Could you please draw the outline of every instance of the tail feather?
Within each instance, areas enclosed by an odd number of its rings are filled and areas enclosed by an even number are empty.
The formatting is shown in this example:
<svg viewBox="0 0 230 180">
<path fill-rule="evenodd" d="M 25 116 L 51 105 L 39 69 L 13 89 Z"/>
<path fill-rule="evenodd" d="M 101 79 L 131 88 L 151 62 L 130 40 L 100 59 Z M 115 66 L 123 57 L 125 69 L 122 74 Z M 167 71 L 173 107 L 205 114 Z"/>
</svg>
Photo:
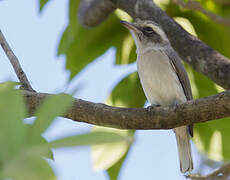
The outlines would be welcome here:
<svg viewBox="0 0 230 180">
<path fill-rule="evenodd" d="M 174 129 L 176 136 L 178 151 L 180 162 L 180 169 L 182 173 L 184 173 L 189 172 L 193 170 L 193 164 L 191 152 L 191 148 L 190 144 L 188 131 L 186 126 L 181 126 L 183 127 L 176 128 Z"/>
</svg>

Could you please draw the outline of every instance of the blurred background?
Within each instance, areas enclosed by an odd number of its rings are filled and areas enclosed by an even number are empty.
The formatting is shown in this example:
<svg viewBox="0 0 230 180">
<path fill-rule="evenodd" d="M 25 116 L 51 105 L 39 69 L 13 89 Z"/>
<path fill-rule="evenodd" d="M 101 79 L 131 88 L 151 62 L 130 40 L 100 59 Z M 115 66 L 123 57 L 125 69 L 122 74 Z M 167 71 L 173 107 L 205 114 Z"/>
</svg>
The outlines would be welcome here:
<svg viewBox="0 0 230 180">
<path fill-rule="evenodd" d="M 1 0 L 0 5 L 0 27 L 10 45 L 17 56 L 33 87 L 37 92 L 58 93 L 72 93 L 75 97 L 94 102 L 103 102 L 113 106 L 128 107 L 141 107 L 148 105 L 144 96 L 136 73 L 135 54 L 135 46 L 129 33 L 119 23 L 120 19 L 132 20 L 129 16 L 121 11 L 117 11 L 102 24 L 95 28 L 87 29 L 81 27 L 77 21 L 77 14 L 78 0 L 40 1 L 22 0 L 18 1 L 12 0 Z M 115 180 L 118 173 L 118 180 L 145 178 L 145 180 L 156 179 L 185 179 L 179 170 L 179 163 L 174 133 L 170 131 L 143 130 L 134 132 L 121 131 L 129 136 L 134 136 L 134 143 L 130 145 L 117 145 L 110 147 L 103 146 L 62 148 L 54 150 L 54 161 L 48 160 L 59 180 L 76 180 L 81 179 L 106 180 L 110 178 Z M 230 157 L 229 129 L 230 121 L 226 119 L 218 122 L 214 121 L 195 125 L 195 133 L 192 144 L 192 149 L 195 171 L 199 173 L 208 173 Z M 158 0 L 155 2 L 168 13 L 189 32 L 197 36 L 209 45 L 222 53 L 230 58 L 230 29 L 224 25 L 214 21 L 200 12 L 183 9 L 172 1 L 164 0 Z M 43 135 L 48 142 L 63 137 L 90 132 L 93 126 L 87 124 L 74 122 L 63 118 L 57 118 Z M 224 90 L 186 65 L 187 70 L 191 81 L 194 98 L 206 97 Z M 4 52 L 0 48 L 0 83 L 9 80 L 18 81 L 16 76 Z M 220 4 L 216 1 L 201 1 L 202 6 L 212 12 L 223 16 L 230 17 L 230 6 Z M 108 167 L 111 170 L 109 174 L 105 171 Z M 105 131 L 117 131 L 109 129 Z M 103 153 L 98 153 L 101 149 Z"/>
</svg>

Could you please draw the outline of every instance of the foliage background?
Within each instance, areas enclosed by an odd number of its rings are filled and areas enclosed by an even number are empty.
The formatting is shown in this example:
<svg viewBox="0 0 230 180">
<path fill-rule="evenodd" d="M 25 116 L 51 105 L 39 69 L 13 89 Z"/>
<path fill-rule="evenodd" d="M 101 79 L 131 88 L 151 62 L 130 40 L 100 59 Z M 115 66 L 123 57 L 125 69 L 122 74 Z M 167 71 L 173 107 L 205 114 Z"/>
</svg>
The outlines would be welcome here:
<svg viewBox="0 0 230 180">
<path fill-rule="evenodd" d="M 34 88 L 39 91 L 52 92 L 76 92 L 76 97 L 97 102 L 105 101 L 109 104 L 116 106 L 135 107 L 142 107 L 146 102 L 136 73 L 132 73 L 136 68 L 134 63 L 135 59 L 135 46 L 127 30 L 120 25 L 119 20 L 123 19 L 132 20 L 128 16 L 118 10 L 101 25 L 95 28 L 87 29 L 81 27 L 77 21 L 76 15 L 79 0 L 72 0 L 59 2 L 55 1 L 41 1 L 39 5 L 34 2 L 23 1 L 19 2 L 5 1 L 1 2 L 0 11 L 1 28 L 18 56 Z M 93 146 L 93 167 L 97 170 L 110 167 L 109 172 L 110 178 L 115 180 L 124 159 L 124 166 L 119 179 L 139 179 L 145 175 L 145 179 L 157 178 L 166 179 L 178 179 L 182 177 L 179 173 L 176 145 L 173 133 L 169 131 L 138 131 L 135 135 L 136 142 L 130 147 L 125 144 L 116 144 L 112 146 Z M 230 29 L 214 22 L 200 13 L 183 9 L 167 0 L 158 0 L 157 3 L 188 31 L 196 35 L 210 46 L 229 57 L 230 37 Z M 90 149 L 86 147 L 56 150 L 54 154 L 56 162 L 51 162 L 59 179 L 107 179 L 107 175 L 101 172 L 97 173 L 91 171 Z M 225 120 L 200 124 L 195 126 L 195 134 L 194 141 L 198 150 L 213 160 L 228 160 L 230 156 L 230 145 L 228 141 L 230 134 L 228 130 L 230 121 Z M 90 126 L 61 119 L 57 119 L 44 135 L 49 140 L 65 136 L 89 131 Z M 194 98 L 204 97 L 221 91 L 222 89 L 202 75 L 194 71 L 186 65 L 191 81 Z M 205 8 L 215 13 L 228 17 L 230 16 L 230 7 L 220 5 L 211 1 L 200 1 Z M 16 79 L 1 49 L 0 57 L 1 61 L 1 81 Z M 209 169 L 207 165 L 216 165 L 211 161 L 207 160 L 206 156 L 201 156 L 196 153 L 195 145 L 193 147 L 195 158 L 195 168 L 205 171 Z M 133 132 L 119 132 L 128 136 L 133 136 Z M 100 153 L 101 148 L 111 153 Z M 38 7 L 43 8 L 40 13 Z M 127 150 L 130 150 L 126 159 Z M 117 165 L 112 165 L 118 161 Z"/>
</svg>

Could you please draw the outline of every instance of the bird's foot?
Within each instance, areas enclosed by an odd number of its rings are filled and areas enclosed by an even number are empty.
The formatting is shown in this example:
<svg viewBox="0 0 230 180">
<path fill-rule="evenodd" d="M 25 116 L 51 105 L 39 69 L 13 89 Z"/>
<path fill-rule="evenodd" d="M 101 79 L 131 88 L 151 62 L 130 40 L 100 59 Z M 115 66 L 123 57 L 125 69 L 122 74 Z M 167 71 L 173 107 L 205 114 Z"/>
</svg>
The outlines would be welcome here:
<svg viewBox="0 0 230 180">
<path fill-rule="evenodd" d="M 187 178 L 194 180 L 192 179 L 197 180 L 203 180 L 204 178 L 207 179 L 199 174 L 193 174 L 190 172 L 191 173 L 187 173 L 184 175 L 186 179 Z"/>
<path fill-rule="evenodd" d="M 179 102 L 179 101 L 176 100 L 171 104 L 168 106 L 173 108 L 173 110 L 176 110 L 178 106 Z"/>
<path fill-rule="evenodd" d="M 153 104 L 147 107 L 148 112 L 149 111 L 152 111 L 154 108 L 159 107 L 161 106 L 158 104 Z"/>
</svg>

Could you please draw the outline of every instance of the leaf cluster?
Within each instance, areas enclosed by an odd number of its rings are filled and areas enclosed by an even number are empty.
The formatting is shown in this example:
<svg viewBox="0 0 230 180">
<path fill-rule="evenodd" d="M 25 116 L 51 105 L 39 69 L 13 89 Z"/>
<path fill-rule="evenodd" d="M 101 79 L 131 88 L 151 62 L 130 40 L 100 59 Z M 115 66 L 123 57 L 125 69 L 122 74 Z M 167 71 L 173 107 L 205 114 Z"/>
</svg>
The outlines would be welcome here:
<svg viewBox="0 0 230 180">
<path fill-rule="evenodd" d="M 71 96 L 63 94 L 48 97 L 38 109 L 35 115 L 36 118 L 32 124 L 28 124 L 24 123 L 24 119 L 28 116 L 27 115 L 24 99 L 20 91 L 13 87 L 17 84 L 10 82 L 0 84 L 0 163 L 0 179 L 28 180 L 32 179 L 36 180 L 43 179 L 54 179 L 54 172 L 48 163 L 48 159 L 53 160 L 52 148 L 56 148 L 76 146 L 84 146 L 93 144 L 96 145 L 104 145 L 121 143 L 130 144 L 133 138 L 128 138 L 115 132 L 106 132 L 100 131 L 79 135 L 67 137 L 47 142 L 42 135 L 56 117 L 64 114 L 68 108 L 72 105 L 73 99 Z"/>
</svg>

